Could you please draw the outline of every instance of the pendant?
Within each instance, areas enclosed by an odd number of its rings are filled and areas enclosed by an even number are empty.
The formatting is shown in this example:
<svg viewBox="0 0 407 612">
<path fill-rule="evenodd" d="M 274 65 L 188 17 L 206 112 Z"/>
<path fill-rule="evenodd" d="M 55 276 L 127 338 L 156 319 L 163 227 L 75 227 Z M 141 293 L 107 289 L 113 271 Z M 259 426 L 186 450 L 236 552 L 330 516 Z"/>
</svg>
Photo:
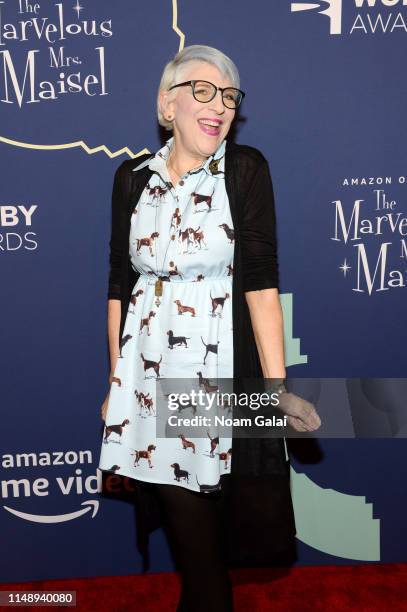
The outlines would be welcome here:
<svg viewBox="0 0 407 612">
<path fill-rule="evenodd" d="M 161 296 L 162 294 L 162 280 L 159 278 L 155 283 L 155 296 Z"/>
<path fill-rule="evenodd" d="M 212 174 L 216 174 L 218 171 L 219 161 L 221 160 L 215 160 L 213 159 L 209 164 L 209 170 L 210 170 Z"/>
<path fill-rule="evenodd" d="M 159 306 L 161 302 L 158 296 L 161 296 L 163 291 L 162 282 L 163 281 L 159 278 L 155 283 L 155 294 L 156 298 L 155 303 L 158 307 Z"/>
</svg>

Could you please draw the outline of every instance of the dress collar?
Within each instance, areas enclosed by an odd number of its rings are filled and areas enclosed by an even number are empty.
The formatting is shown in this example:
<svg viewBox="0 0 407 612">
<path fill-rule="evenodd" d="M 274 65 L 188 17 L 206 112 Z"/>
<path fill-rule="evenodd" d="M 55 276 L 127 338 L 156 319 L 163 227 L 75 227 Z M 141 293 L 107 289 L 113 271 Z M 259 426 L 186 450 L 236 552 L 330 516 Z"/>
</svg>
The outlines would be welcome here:
<svg viewBox="0 0 407 612">
<path fill-rule="evenodd" d="M 201 171 L 202 169 L 209 175 L 219 178 L 224 177 L 225 160 L 224 157 L 226 146 L 226 139 L 224 139 L 215 152 L 206 160 L 204 164 L 195 170 L 185 174 L 194 174 Z M 163 175 L 169 175 L 166 166 L 166 162 L 174 142 L 174 135 L 166 141 L 165 145 L 152 156 L 133 169 L 134 172 L 148 165 L 149 169 Z"/>
</svg>

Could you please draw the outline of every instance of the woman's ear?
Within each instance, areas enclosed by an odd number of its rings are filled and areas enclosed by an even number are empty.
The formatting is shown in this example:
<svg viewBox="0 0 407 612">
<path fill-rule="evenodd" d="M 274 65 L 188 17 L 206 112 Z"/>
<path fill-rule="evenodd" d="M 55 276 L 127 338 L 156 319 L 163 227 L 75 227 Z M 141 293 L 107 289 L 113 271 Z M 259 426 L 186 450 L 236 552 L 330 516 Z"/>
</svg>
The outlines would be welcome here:
<svg viewBox="0 0 407 612">
<path fill-rule="evenodd" d="M 168 120 L 168 116 L 174 116 L 173 101 L 169 100 L 170 92 L 167 90 L 161 90 L 159 94 L 159 98 L 162 115 Z"/>
</svg>

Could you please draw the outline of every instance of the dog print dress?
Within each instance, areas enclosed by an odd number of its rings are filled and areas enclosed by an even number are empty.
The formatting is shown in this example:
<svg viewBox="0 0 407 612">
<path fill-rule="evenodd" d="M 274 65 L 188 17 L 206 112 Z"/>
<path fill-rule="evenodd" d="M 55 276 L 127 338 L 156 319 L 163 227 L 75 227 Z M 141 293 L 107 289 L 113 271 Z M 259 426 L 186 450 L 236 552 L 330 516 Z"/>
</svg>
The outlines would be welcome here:
<svg viewBox="0 0 407 612">
<path fill-rule="evenodd" d="M 164 379 L 187 379 L 204 392 L 216 389 L 216 379 L 233 379 L 233 365 L 232 280 L 233 276 L 234 232 L 225 185 L 224 165 L 225 139 L 204 164 L 187 172 L 174 187 L 165 164 L 174 141 L 172 136 L 154 157 L 139 166 L 148 165 L 153 173 L 132 213 L 130 236 L 130 255 L 132 267 L 141 274 L 133 289 L 120 346 L 120 352 L 111 387 L 102 443 L 99 468 L 139 480 L 177 485 L 196 491 L 208 492 L 220 488 L 220 476 L 231 472 L 232 448 L 231 429 L 222 436 L 204 427 L 198 437 L 180 425 L 172 437 L 157 436 L 157 398 L 160 391 L 157 381 Z M 185 405 L 172 413 L 177 416 L 195 416 L 194 405 Z M 160 276 L 163 290 L 156 295 L 155 284 Z"/>
</svg>

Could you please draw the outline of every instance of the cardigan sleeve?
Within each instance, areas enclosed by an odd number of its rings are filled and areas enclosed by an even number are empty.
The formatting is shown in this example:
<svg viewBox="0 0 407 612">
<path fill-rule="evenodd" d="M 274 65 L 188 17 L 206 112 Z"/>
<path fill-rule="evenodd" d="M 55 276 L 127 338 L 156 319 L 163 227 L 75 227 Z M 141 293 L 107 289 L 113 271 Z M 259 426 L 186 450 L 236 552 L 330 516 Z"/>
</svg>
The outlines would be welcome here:
<svg viewBox="0 0 407 612">
<path fill-rule="evenodd" d="M 110 266 L 108 288 L 108 299 L 116 299 L 120 300 L 122 295 L 122 280 L 123 258 L 127 258 L 127 253 L 124 246 L 128 244 L 128 239 L 125 234 L 126 230 L 128 187 L 128 170 L 124 161 L 116 170 L 114 177 L 111 201 L 111 226 L 110 253 L 109 258 Z"/>
<path fill-rule="evenodd" d="M 243 204 L 243 219 L 241 232 L 242 254 L 242 269 L 243 291 L 250 291 L 271 288 L 279 288 L 279 279 L 276 230 L 276 221 L 274 196 L 271 176 L 267 159 L 263 157 L 258 166 Z"/>
</svg>

